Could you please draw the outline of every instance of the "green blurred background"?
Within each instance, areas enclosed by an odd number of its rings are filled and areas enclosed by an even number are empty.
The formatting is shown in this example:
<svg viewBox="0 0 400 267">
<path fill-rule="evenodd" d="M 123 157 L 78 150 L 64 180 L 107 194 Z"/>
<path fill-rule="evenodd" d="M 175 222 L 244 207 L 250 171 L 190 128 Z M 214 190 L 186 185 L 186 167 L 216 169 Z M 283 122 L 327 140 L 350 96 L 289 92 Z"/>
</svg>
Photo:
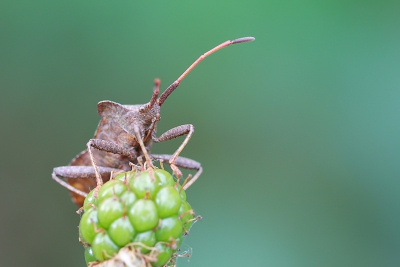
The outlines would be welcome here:
<svg viewBox="0 0 400 267">
<path fill-rule="evenodd" d="M 204 174 L 188 191 L 188 200 L 204 219 L 193 227 L 183 246 L 192 253 L 191 259 L 181 258 L 177 266 L 400 266 L 400 1 L 394 1 L 178 1 L 155 1 L 151 4 L 138 4 L 133 1 L 22 1 L 1 0 L 0 5 L 0 193 L 0 252 L 1 266 L 84 266 L 83 250 L 78 241 L 78 216 L 66 190 L 51 179 L 52 167 L 68 164 L 92 136 L 99 120 L 96 103 L 107 99 L 126 104 L 146 103 L 150 98 L 154 78 L 160 77 L 163 89 L 174 81 L 199 55 L 225 40 L 246 36 L 255 36 L 257 41 L 227 48 L 204 60 L 181 84 L 164 105 L 158 133 L 184 123 L 194 123 L 197 132 L 181 155 L 199 160 L 204 166 Z M 154 153 L 173 153 L 183 138 L 153 146 Z"/>
</svg>

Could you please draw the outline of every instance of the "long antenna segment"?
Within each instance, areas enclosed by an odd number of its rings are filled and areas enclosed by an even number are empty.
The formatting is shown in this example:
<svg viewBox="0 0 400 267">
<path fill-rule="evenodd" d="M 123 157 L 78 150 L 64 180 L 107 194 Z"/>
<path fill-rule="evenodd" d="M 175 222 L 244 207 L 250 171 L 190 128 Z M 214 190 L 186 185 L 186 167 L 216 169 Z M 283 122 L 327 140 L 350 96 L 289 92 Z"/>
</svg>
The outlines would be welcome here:
<svg viewBox="0 0 400 267">
<path fill-rule="evenodd" d="M 190 65 L 188 69 L 184 71 L 180 77 L 174 82 L 165 90 L 157 101 L 160 106 L 161 106 L 170 94 L 178 87 L 180 83 L 187 75 L 190 71 L 194 68 L 205 58 L 217 51 L 221 49 L 229 46 L 233 44 L 237 44 L 241 43 L 254 41 L 256 39 L 253 37 L 242 37 L 244 38 L 240 38 L 233 40 L 229 40 L 224 42 L 210 50 L 202 55 L 195 61 Z"/>
</svg>

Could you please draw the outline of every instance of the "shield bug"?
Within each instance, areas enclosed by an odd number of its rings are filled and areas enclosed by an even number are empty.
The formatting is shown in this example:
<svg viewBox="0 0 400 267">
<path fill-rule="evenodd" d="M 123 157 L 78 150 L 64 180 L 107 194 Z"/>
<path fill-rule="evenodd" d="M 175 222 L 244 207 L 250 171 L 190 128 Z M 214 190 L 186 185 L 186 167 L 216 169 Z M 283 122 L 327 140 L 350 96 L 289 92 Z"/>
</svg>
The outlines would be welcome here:
<svg viewBox="0 0 400 267">
<path fill-rule="evenodd" d="M 97 108 L 101 119 L 93 138 L 89 140 L 84 151 L 77 155 L 68 166 L 54 168 L 52 178 L 71 192 L 73 201 L 80 207 L 91 188 L 98 188 L 106 181 L 110 179 L 110 175 L 114 172 L 127 171 L 131 169 L 130 164 L 137 164 L 143 156 L 146 164 L 151 171 L 153 160 L 162 160 L 168 163 L 178 178 L 182 175 L 178 167 L 197 170 L 196 174 L 182 187 L 186 189 L 197 180 L 202 172 L 201 164 L 193 160 L 178 156 L 182 151 L 194 133 L 194 126 L 190 124 L 181 125 L 168 130 L 157 138 L 156 131 L 157 123 L 160 119 L 160 111 L 161 107 L 170 94 L 176 89 L 189 72 L 205 58 L 215 52 L 230 45 L 253 41 L 254 37 L 246 37 L 224 42 L 203 54 L 174 82 L 159 96 L 160 80 L 155 79 L 152 97 L 148 103 L 140 105 L 122 105 L 108 100 L 99 102 Z M 173 139 L 183 135 L 187 136 L 173 155 L 161 155 L 151 154 L 151 147 L 153 142 L 157 143 Z"/>
</svg>

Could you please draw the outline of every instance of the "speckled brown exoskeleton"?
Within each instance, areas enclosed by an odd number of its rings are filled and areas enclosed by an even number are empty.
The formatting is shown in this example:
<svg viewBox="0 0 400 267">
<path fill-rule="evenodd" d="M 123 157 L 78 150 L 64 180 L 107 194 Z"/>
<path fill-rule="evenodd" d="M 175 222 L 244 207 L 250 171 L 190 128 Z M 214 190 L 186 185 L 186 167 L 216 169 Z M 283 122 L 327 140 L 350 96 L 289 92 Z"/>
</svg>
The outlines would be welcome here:
<svg viewBox="0 0 400 267">
<path fill-rule="evenodd" d="M 98 113 L 101 118 L 93 139 L 89 139 L 86 149 L 75 157 L 68 166 L 54 168 L 52 178 L 71 192 L 73 201 L 79 206 L 83 205 L 84 198 L 91 189 L 98 188 L 105 182 L 109 180 L 112 173 L 131 170 L 131 164 L 137 164 L 143 156 L 145 164 L 150 170 L 153 166 L 152 160 L 162 160 L 170 165 L 176 177 L 180 178 L 182 174 L 178 167 L 197 170 L 196 174 L 182 187 L 186 189 L 197 180 L 202 172 L 201 164 L 193 160 L 178 156 L 188 143 L 194 132 L 194 126 L 190 124 L 181 125 L 168 130 L 157 138 L 156 131 L 157 123 L 160 119 L 160 109 L 167 98 L 178 86 L 188 73 L 200 62 L 206 57 L 218 50 L 233 44 L 253 41 L 254 37 L 244 37 L 220 44 L 199 57 L 187 70 L 159 96 L 160 81 L 156 79 L 154 83 L 153 95 L 147 104 L 139 105 L 123 105 L 110 101 L 102 101 L 98 103 Z M 187 136 L 173 155 L 161 155 L 151 154 L 150 150 L 153 142 L 157 143 L 173 139 L 183 135 Z"/>
</svg>

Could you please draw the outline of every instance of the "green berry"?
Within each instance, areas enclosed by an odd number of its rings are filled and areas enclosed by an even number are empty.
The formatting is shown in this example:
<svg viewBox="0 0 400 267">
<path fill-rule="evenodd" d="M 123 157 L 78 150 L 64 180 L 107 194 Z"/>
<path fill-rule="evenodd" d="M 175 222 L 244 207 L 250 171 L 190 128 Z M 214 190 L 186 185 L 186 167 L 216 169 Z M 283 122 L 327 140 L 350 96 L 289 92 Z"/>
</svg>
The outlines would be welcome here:
<svg viewBox="0 0 400 267">
<path fill-rule="evenodd" d="M 160 182 L 160 186 L 170 185 L 173 186 L 175 185 L 175 182 L 171 174 L 166 171 L 161 169 L 158 169 L 154 171 L 155 175 L 159 178 Z"/>
<path fill-rule="evenodd" d="M 84 201 L 83 208 L 84 206 L 84 211 L 86 212 L 93 208 L 97 205 L 97 198 L 94 198 L 94 190 L 91 190 L 88 194 Z"/>
<path fill-rule="evenodd" d="M 129 185 L 131 189 L 135 194 L 138 198 L 148 198 L 153 199 L 155 195 L 158 191 L 160 188 L 160 181 L 157 175 L 154 174 L 154 180 L 153 178 L 149 171 L 143 171 L 145 172 L 138 173 L 130 180 Z"/>
<path fill-rule="evenodd" d="M 118 174 L 114 179 L 115 180 L 119 180 L 123 182 L 125 182 L 129 180 L 130 180 L 130 178 L 136 173 L 132 171 L 128 172 L 126 172 Z"/>
<path fill-rule="evenodd" d="M 124 213 L 125 212 L 125 208 L 123 204 L 119 199 L 115 199 L 114 197 L 103 200 L 100 204 L 98 208 L 98 218 L 99 222 L 104 228 L 108 229 L 112 222 L 116 220 L 121 217 Z"/>
<path fill-rule="evenodd" d="M 147 246 L 148 247 L 153 247 L 156 243 L 157 241 L 155 232 L 153 230 L 149 230 L 151 231 L 148 231 L 137 234 L 133 242 L 138 243 L 140 243 Z M 142 246 L 138 245 L 139 246 L 134 246 L 141 248 L 141 252 L 144 253 L 148 253 L 150 250 L 147 249 Z"/>
<path fill-rule="evenodd" d="M 157 206 L 159 217 L 164 218 L 177 214 L 181 205 L 181 198 L 178 191 L 176 190 L 171 186 L 164 186 L 157 194 L 155 200 L 155 202 Z"/>
<path fill-rule="evenodd" d="M 157 208 L 152 200 L 138 199 L 133 205 L 129 211 L 128 216 L 131 222 L 135 229 L 139 232 L 143 232 L 152 229 L 157 226 L 158 222 L 158 213 Z"/>
<path fill-rule="evenodd" d="M 169 246 L 163 243 L 157 243 L 156 245 L 156 249 L 157 249 L 159 253 L 158 256 L 158 260 L 155 262 L 151 262 L 152 266 L 163 266 L 168 262 L 172 255 L 173 251 Z"/>
<path fill-rule="evenodd" d="M 183 189 L 182 188 L 179 184 L 178 187 L 175 188 L 179 193 L 182 200 L 185 201 L 186 201 L 186 191 Z"/>
<path fill-rule="evenodd" d="M 113 179 L 115 180 L 111 180 L 103 185 L 98 192 L 98 203 L 100 203 L 104 200 L 113 196 L 121 196 L 126 190 L 127 192 L 127 187 L 123 181 L 117 180 Z"/>
<path fill-rule="evenodd" d="M 177 216 L 173 216 L 175 217 L 171 217 L 163 219 L 162 218 L 161 225 L 157 228 L 156 233 L 156 237 L 158 241 L 170 242 L 182 236 L 183 229 L 182 228 L 182 224 L 180 220 L 179 220 Z"/>
<path fill-rule="evenodd" d="M 108 234 L 112 241 L 117 245 L 121 247 L 122 247 L 131 242 L 135 234 L 135 231 L 132 225 L 129 220 L 126 216 L 123 216 L 113 222 L 108 229 Z"/>
<path fill-rule="evenodd" d="M 91 244 L 92 243 L 95 236 L 97 234 L 96 231 L 99 227 L 97 214 L 97 210 L 93 209 L 92 209 L 87 212 L 84 213 L 81 219 L 79 227 L 80 235 L 83 241 Z"/>
<path fill-rule="evenodd" d="M 137 199 L 137 198 L 134 192 L 130 191 L 126 191 L 120 196 L 120 200 L 122 201 L 127 208 L 131 207 L 133 204 Z"/>
<path fill-rule="evenodd" d="M 86 247 L 85 250 L 84 254 L 86 263 L 87 265 L 91 262 L 96 261 L 96 259 L 93 253 L 93 251 L 91 247 Z"/>
<path fill-rule="evenodd" d="M 193 222 L 192 219 L 194 218 L 193 213 L 193 211 L 189 203 L 185 201 L 183 201 L 180 208 L 178 212 L 179 217 L 183 225 L 186 230 L 189 230 Z"/>
<path fill-rule="evenodd" d="M 92 245 L 93 254 L 97 260 L 102 261 L 109 259 L 115 255 L 118 252 L 119 248 L 110 238 L 107 234 L 108 233 L 98 233 L 94 239 Z"/>
</svg>

